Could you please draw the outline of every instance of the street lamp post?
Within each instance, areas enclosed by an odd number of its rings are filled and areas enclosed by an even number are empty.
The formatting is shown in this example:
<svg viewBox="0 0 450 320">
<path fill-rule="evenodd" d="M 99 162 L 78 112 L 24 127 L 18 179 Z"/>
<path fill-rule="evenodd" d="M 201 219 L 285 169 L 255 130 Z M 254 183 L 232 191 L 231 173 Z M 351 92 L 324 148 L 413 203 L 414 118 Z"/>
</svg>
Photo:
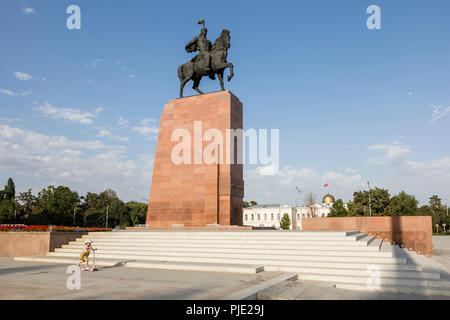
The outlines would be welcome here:
<svg viewBox="0 0 450 320">
<path fill-rule="evenodd" d="M 297 187 L 296 188 L 296 189 L 299 195 L 301 195 L 303 191 L 301 190 Z M 297 208 L 297 195 L 295 198 L 296 206 Z"/>
<path fill-rule="evenodd" d="M 444 199 L 446 200 L 446 214 L 448 218 L 448 198 Z"/>
<path fill-rule="evenodd" d="M 109 208 L 109 204 L 107 204 L 106 219 L 106 228 L 108 228 L 108 222 Z"/>
<path fill-rule="evenodd" d="M 371 199 L 370 190 L 371 192 L 370 186 L 370 182 L 367 182 L 369 190 L 369 211 L 370 217 L 372 217 L 371 206 Z"/>
</svg>

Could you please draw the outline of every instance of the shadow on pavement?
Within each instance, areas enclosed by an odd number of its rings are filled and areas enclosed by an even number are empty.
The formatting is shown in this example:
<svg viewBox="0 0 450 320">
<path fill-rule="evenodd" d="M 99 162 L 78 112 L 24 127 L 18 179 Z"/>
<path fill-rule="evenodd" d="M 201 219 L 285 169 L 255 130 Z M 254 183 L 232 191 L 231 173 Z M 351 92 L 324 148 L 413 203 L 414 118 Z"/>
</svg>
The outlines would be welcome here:
<svg viewBox="0 0 450 320">
<path fill-rule="evenodd" d="M 55 265 L 51 264 L 53 265 L 43 265 L 31 266 L 27 266 L 11 268 L 0 269 L 0 276 L 3 275 L 18 273 L 20 273 L 32 271 L 36 271 L 44 269 L 54 268 L 61 267 L 61 265 Z"/>
</svg>

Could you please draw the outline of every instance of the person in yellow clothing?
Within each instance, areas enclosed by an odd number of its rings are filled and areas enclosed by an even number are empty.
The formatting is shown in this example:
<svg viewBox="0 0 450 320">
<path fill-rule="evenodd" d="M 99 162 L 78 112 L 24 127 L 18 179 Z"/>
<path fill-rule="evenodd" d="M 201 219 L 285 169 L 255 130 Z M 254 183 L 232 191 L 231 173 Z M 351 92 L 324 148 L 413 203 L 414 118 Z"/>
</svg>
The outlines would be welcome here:
<svg viewBox="0 0 450 320">
<path fill-rule="evenodd" d="M 89 268 L 89 259 L 88 259 L 90 252 L 96 250 L 96 249 L 92 247 L 92 241 L 88 239 L 85 241 L 85 245 L 82 252 L 80 256 L 80 260 L 78 264 L 79 267 L 84 261 L 86 264 L 86 268 Z"/>
</svg>

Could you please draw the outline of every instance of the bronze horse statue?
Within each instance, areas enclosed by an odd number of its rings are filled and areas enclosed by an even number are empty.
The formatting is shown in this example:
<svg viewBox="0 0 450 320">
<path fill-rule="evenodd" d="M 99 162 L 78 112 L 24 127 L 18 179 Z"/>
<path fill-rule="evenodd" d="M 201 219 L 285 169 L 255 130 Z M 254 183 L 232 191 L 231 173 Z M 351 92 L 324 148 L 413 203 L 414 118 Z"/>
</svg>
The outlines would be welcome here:
<svg viewBox="0 0 450 320">
<path fill-rule="evenodd" d="M 225 90 L 223 79 L 225 69 L 229 67 L 230 73 L 227 79 L 229 81 L 233 78 L 234 74 L 233 69 L 233 64 L 227 62 L 227 54 L 230 47 L 230 32 L 227 30 L 222 30 L 221 35 L 216 40 L 210 50 L 207 48 L 203 50 L 199 49 L 200 53 L 190 61 L 182 65 L 178 69 L 178 76 L 180 80 L 180 98 L 183 97 L 183 89 L 187 82 L 191 80 L 194 82 L 193 89 L 202 95 L 203 93 L 198 87 L 203 76 L 207 76 L 214 80 L 216 75 L 218 76 L 222 90 Z M 198 41 L 198 36 L 185 47 L 188 52 L 197 51 L 196 43 L 194 41 Z M 204 29 L 199 37 L 203 35 L 202 40 L 208 43 L 211 48 L 210 42 L 206 38 L 206 27 Z"/>
</svg>

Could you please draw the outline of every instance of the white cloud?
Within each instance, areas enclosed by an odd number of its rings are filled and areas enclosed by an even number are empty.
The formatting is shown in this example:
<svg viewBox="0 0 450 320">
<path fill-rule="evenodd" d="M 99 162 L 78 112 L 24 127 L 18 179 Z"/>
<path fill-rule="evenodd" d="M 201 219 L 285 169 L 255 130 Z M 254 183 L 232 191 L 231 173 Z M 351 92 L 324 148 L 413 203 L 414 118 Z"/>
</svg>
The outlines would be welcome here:
<svg viewBox="0 0 450 320">
<path fill-rule="evenodd" d="M 446 157 L 434 160 L 420 161 L 409 159 L 409 148 L 405 146 L 397 144 L 391 145 L 381 145 L 369 147 L 370 150 L 375 150 L 383 153 L 380 158 L 370 160 L 369 163 L 377 166 L 381 171 L 379 175 L 379 180 L 383 187 L 389 189 L 392 194 L 397 193 L 403 190 L 416 196 L 422 203 L 426 203 L 428 199 L 432 194 L 436 194 L 444 196 L 450 188 L 450 157 Z"/>
<path fill-rule="evenodd" d="M 99 128 L 99 137 L 105 137 L 120 141 L 125 142 L 126 142 L 130 140 L 130 138 L 126 137 L 121 137 L 114 135 L 108 130 L 103 128 Z"/>
<path fill-rule="evenodd" d="M 157 135 L 159 131 L 159 128 L 154 126 L 149 126 L 149 124 L 154 124 L 157 122 L 156 119 L 152 118 L 144 118 L 141 122 L 141 126 L 136 126 L 131 129 L 133 131 L 137 132 L 141 135 L 146 137 L 145 141 L 156 141 L 157 139 Z"/>
<path fill-rule="evenodd" d="M 150 136 L 146 138 L 145 141 L 157 141 L 158 137 L 159 136 Z"/>
<path fill-rule="evenodd" d="M 134 76 L 136 75 L 131 74 L 127 77 L 131 79 L 136 77 Z"/>
<path fill-rule="evenodd" d="M 10 96 L 16 96 L 19 95 L 15 93 L 10 90 L 6 89 L 0 89 L 0 92 Z"/>
<path fill-rule="evenodd" d="M 23 13 L 26 14 L 31 14 L 35 12 L 36 11 L 32 8 L 25 7 L 21 8 L 23 9 Z"/>
<path fill-rule="evenodd" d="M 97 67 L 103 60 L 99 58 L 98 58 L 94 60 L 92 64 L 92 66 Z"/>
<path fill-rule="evenodd" d="M 7 125 L 0 125 L 0 141 L 19 145 L 30 153 L 47 153 L 53 150 L 63 151 L 69 149 L 73 149 L 90 150 L 94 151 L 110 149 L 115 147 L 106 145 L 99 141 L 79 141 L 71 140 L 63 136 L 48 136 L 24 129 L 11 127 Z"/>
<path fill-rule="evenodd" d="M 443 108 L 441 106 L 431 105 L 429 105 L 433 108 L 432 115 L 431 123 L 433 123 L 443 118 L 449 114 L 450 114 L 450 106 Z"/>
<path fill-rule="evenodd" d="M 0 170 L 14 176 L 21 175 L 27 177 L 29 185 L 25 186 L 16 185 L 17 189 L 26 190 L 31 184 L 43 188 L 50 184 L 69 186 L 82 194 L 88 191 L 95 192 L 100 192 L 108 188 L 115 189 L 123 200 L 138 200 L 142 197 L 147 197 L 150 188 L 153 159 L 152 155 L 144 154 L 135 155 L 132 160 L 126 153 L 125 147 L 118 147 L 104 144 L 98 141 L 84 141 L 72 140 L 62 136 L 50 136 L 35 132 L 0 124 Z"/>
<path fill-rule="evenodd" d="M 392 144 L 381 144 L 370 146 L 369 145 L 368 150 L 375 151 L 383 151 L 385 154 L 383 158 L 369 159 L 368 163 L 382 165 L 389 161 L 390 162 L 398 160 L 402 158 L 410 153 L 410 148 L 398 143 Z"/>
<path fill-rule="evenodd" d="M 32 80 L 32 76 L 26 73 L 24 73 L 16 71 L 17 72 L 14 72 L 16 78 L 23 81 L 27 81 Z"/>
<path fill-rule="evenodd" d="M 444 198 L 450 188 L 450 157 L 446 156 L 440 159 L 421 161 L 410 159 L 411 153 L 411 147 L 398 143 L 379 144 L 368 147 L 368 150 L 380 153 L 378 157 L 367 160 L 369 166 L 366 173 L 350 168 L 340 171 L 332 170 L 324 172 L 309 168 L 300 168 L 284 167 L 271 176 L 264 175 L 269 167 L 258 167 L 254 169 L 244 171 L 245 189 L 245 200 L 254 200 L 260 203 L 276 203 L 292 205 L 296 202 L 302 205 L 304 197 L 307 192 L 312 192 L 317 195 L 317 200 L 321 199 L 327 191 L 337 198 L 341 198 L 345 201 L 351 200 L 355 191 L 367 189 L 367 181 L 371 181 L 371 186 L 388 189 L 391 195 L 397 194 L 402 190 L 415 196 L 422 204 L 426 204 L 431 195 L 436 194 Z M 294 187 L 298 187 L 305 192 L 300 197 Z M 328 183 L 330 187 L 325 190 L 322 185 Z"/>
<path fill-rule="evenodd" d="M 142 126 L 140 127 L 134 127 L 133 126 L 132 131 L 138 132 L 141 135 L 147 136 L 153 134 L 158 134 L 159 130 L 159 129 L 155 127 Z"/>
<path fill-rule="evenodd" d="M 152 118 L 146 118 L 142 120 L 141 123 L 142 126 L 146 126 L 151 123 L 156 123 L 156 119 Z"/>
<path fill-rule="evenodd" d="M 260 203 L 277 203 L 291 205 L 295 205 L 295 201 L 299 205 L 303 204 L 304 197 L 308 192 L 312 192 L 317 195 L 318 202 L 329 191 L 338 198 L 342 198 L 346 201 L 351 199 L 354 192 L 363 188 L 365 181 L 361 175 L 351 173 L 330 171 L 321 173 L 313 169 L 307 168 L 296 169 L 288 166 L 281 169 L 273 175 L 265 175 L 270 168 L 264 167 L 258 167 L 252 170 L 244 170 L 245 190 L 245 198 L 248 200 L 254 200 Z M 297 191 L 296 186 L 305 192 L 300 196 Z M 323 186 L 326 182 L 330 185 L 329 190 L 325 190 Z"/>
<path fill-rule="evenodd" d="M 127 126 L 129 122 L 126 118 L 120 117 L 118 121 L 118 126 L 121 127 L 125 127 Z"/>
<path fill-rule="evenodd" d="M 0 122 L 1 121 L 9 123 L 22 121 L 22 119 L 20 118 L 0 118 Z"/>
<path fill-rule="evenodd" d="M 30 92 L 16 93 L 10 90 L 6 89 L 1 89 L 0 87 L 0 93 L 3 93 L 10 96 L 27 96 L 32 93 Z"/>
<path fill-rule="evenodd" d="M 33 110 L 38 111 L 51 118 L 56 119 L 61 119 L 82 124 L 93 124 L 93 118 L 97 117 L 104 108 L 98 108 L 93 112 L 84 112 L 80 110 L 76 109 L 68 108 L 58 108 L 53 106 L 48 103 L 43 104 L 37 107 L 33 108 Z"/>
</svg>

